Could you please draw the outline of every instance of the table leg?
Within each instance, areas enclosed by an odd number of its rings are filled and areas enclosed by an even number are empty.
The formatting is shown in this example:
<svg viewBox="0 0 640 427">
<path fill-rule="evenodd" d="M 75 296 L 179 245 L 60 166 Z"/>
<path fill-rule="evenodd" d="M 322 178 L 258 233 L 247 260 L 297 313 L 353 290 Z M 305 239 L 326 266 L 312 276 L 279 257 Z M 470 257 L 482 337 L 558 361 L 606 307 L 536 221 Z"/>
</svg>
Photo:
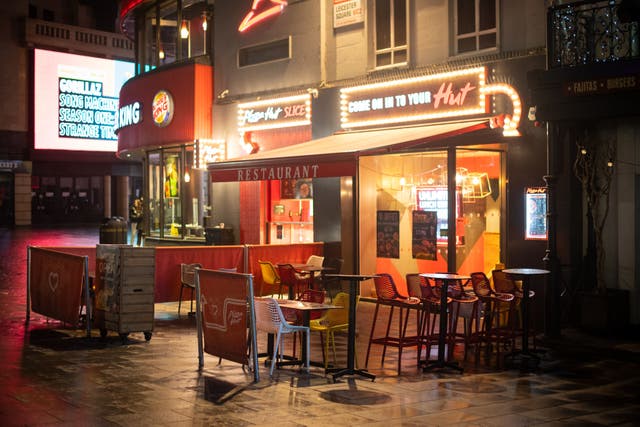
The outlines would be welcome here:
<svg viewBox="0 0 640 427">
<path fill-rule="evenodd" d="M 458 365 L 457 362 L 448 362 L 446 359 L 446 354 L 445 350 L 446 344 L 446 339 L 448 328 L 447 308 L 448 288 L 448 281 L 443 279 L 443 285 L 441 290 L 440 305 L 440 319 L 438 345 L 438 357 L 436 361 L 432 361 L 428 359 L 429 355 L 427 355 L 427 359 L 424 363 L 423 371 L 427 371 L 450 368 L 462 372 L 463 368 Z"/>
<path fill-rule="evenodd" d="M 347 368 L 327 368 L 326 373 L 331 373 L 335 383 L 336 378 L 346 375 L 360 375 L 375 381 L 375 375 L 361 369 L 355 369 L 355 361 L 356 321 L 356 313 L 357 295 L 359 292 L 359 282 L 355 280 L 350 282 L 349 303 L 349 322 L 348 337 L 347 360 Z"/>
</svg>

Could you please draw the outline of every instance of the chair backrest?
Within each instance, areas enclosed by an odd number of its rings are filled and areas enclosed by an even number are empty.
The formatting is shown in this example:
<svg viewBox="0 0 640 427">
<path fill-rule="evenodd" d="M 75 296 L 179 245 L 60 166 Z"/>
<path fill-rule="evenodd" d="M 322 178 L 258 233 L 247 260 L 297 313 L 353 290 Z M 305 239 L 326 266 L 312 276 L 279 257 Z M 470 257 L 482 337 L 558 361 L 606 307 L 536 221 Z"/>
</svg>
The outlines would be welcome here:
<svg viewBox="0 0 640 427">
<path fill-rule="evenodd" d="M 234 268 L 218 268 L 217 270 L 222 272 L 235 273 L 237 272 L 237 268 L 233 267 Z"/>
<path fill-rule="evenodd" d="M 459 280 L 450 280 L 448 282 L 447 293 L 449 297 L 454 298 L 460 298 L 464 297 L 464 288 L 462 282 Z M 438 297 L 440 295 L 439 291 L 443 284 L 443 279 L 434 279 L 434 290 Z M 446 273 L 446 272 L 442 274 L 456 274 L 454 273 Z"/>
<path fill-rule="evenodd" d="M 517 291 L 515 281 L 509 278 L 507 274 L 500 270 L 493 270 L 492 274 L 494 286 L 495 291 L 501 293 L 513 293 Z"/>
<path fill-rule="evenodd" d="M 181 283 L 188 286 L 195 287 L 195 272 L 196 268 L 200 268 L 203 266 L 199 263 L 190 263 L 192 264 L 181 263 L 180 266 L 181 267 L 180 272 L 181 272 L 180 277 Z"/>
<path fill-rule="evenodd" d="M 396 286 L 392 276 L 387 273 L 378 273 L 374 279 L 374 283 L 376 292 L 378 299 L 385 300 L 406 299 L 407 297 L 400 294 L 399 293 Z"/>
<path fill-rule="evenodd" d="M 317 267 L 322 267 L 325 257 L 316 255 L 311 255 L 307 260 L 306 265 L 311 265 Z"/>
<path fill-rule="evenodd" d="M 470 275 L 473 288 L 474 292 L 478 297 L 483 298 L 489 297 L 493 293 L 489 279 L 484 272 L 472 272 Z"/>
<path fill-rule="evenodd" d="M 344 292 L 339 292 L 333 299 L 333 304 L 342 308 L 328 310 L 324 317 L 324 319 L 329 326 L 348 325 L 349 321 L 349 307 L 350 303 L 349 294 Z M 356 307 L 358 303 L 360 298 L 358 295 L 356 298 Z"/>
<path fill-rule="evenodd" d="M 281 283 L 287 286 L 294 286 L 298 280 L 295 268 L 290 264 L 278 264 L 277 268 Z"/>
<path fill-rule="evenodd" d="M 422 298 L 421 279 L 423 278 L 417 273 L 407 273 L 406 276 L 406 281 L 409 297 L 413 297 Z"/>
<path fill-rule="evenodd" d="M 280 278 L 274 266 L 271 262 L 267 261 L 262 261 L 258 260 L 261 270 L 262 278 L 265 283 L 271 285 L 278 285 L 280 281 Z"/>
<path fill-rule="evenodd" d="M 256 318 L 256 329 L 269 333 L 276 333 L 280 330 L 281 326 L 284 321 L 284 317 L 280 308 L 275 299 L 271 298 L 254 298 L 254 303 Z"/>
</svg>

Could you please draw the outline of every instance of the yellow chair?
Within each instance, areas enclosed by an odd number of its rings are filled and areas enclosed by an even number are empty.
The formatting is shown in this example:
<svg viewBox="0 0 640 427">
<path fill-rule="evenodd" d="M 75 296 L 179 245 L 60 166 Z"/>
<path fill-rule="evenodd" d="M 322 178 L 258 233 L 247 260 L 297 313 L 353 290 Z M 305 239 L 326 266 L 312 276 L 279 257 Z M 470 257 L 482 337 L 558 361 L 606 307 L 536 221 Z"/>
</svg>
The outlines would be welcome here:
<svg viewBox="0 0 640 427">
<path fill-rule="evenodd" d="M 328 367 L 328 357 L 329 343 L 331 342 L 332 346 L 334 363 L 336 363 L 336 354 L 334 333 L 337 331 L 348 331 L 349 325 L 349 294 L 341 292 L 334 297 L 333 304 L 342 307 L 339 309 L 333 309 L 327 310 L 323 316 L 318 319 L 310 320 L 310 331 L 320 332 L 320 336 L 322 344 L 324 365 L 325 369 Z M 359 300 L 359 295 L 355 303 L 357 304 Z M 323 339 L 322 333 L 325 334 Z"/>
<path fill-rule="evenodd" d="M 259 296 L 263 296 L 264 286 L 265 284 L 270 286 L 272 290 L 277 287 L 279 296 L 282 292 L 282 284 L 278 273 L 276 268 L 271 262 L 267 261 L 262 261 L 258 261 L 261 269 L 262 279 L 260 286 Z M 270 293 L 273 295 L 274 291 Z"/>
</svg>

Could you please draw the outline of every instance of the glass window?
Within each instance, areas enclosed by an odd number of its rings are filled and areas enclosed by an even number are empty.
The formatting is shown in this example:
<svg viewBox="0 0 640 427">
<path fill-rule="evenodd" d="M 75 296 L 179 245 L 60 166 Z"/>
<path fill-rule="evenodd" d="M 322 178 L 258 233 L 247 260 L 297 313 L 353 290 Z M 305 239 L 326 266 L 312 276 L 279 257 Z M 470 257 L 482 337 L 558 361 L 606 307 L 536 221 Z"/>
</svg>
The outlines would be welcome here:
<svg viewBox="0 0 640 427">
<path fill-rule="evenodd" d="M 161 212 L 160 208 L 162 201 L 162 176 L 161 157 L 160 152 L 150 152 L 148 158 L 149 196 L 148 204 L 149 214 L 149 236 L 160 237 Z"/>
<path fill-rule="evenodd" d="M 390 66 L 405 65 L 408 61 L 408 39 L 407 0 L 375 0 L 375 68 L 381 68 Z"/>
<path fill-rule="evenodd" d="M 498 39 L 497 32 L 498 13 L 497 0 L 455 0 L 455 50 L 457 54 L 493 49 L 497 48 Z"/>
<path fill-rule="evenodd" d="M 164 212 L 163 231 L 164 237 L 180 237 L 182 226 L 182 211 L 180 194 L 181 188 L 181 158 L 179 150 L 167 150 L 163 152 L 163 204 Z"/>
</svg>

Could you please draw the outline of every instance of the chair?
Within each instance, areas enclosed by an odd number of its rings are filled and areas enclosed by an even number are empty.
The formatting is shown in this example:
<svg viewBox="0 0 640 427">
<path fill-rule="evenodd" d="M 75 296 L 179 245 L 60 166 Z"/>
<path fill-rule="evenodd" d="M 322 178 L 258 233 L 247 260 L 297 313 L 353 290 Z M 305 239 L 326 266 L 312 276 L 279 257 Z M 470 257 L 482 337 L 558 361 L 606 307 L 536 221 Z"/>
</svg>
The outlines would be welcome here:
<svg viewBox="0 0 640 427">
<path fill-rule="evenodd" d="M 325 370 L 328 366 L 328 357 L 329 345 L 331 342 L 333 353 L 333 359 L 336 364 L 335 332 L 348 331 L 349 325 L 349 293 L 340 292 L 334 297 L 333 304 L 342 308 L 328 310 L 319 318 L 310 322 L 310 330 L 319 332 L 323 351 L 323 359 Z M 357 305 L 359 301 L 359 295 L 356 300 Z"/>
<path fill-rule="evenodd" d="M 522 336 L 522 323 L 520 307 L 520 303 L 523 296 L 522 289 L 517 285 L 516 281 L 510 278 L 507 274 L 500 270 L 493 270 L 492 274 L 494 285 L 496 292 L 512 294 L 514 299 L 509 306 L 507 317 L 507 319 L 502 322 L 511 327 L 514 336 Z M 530 326 L 529 331 L 529 336 L 533 338 L 533 348 L 536 348 L 535 332 Z M 535 291 L 529 289 L 529 295 L 528 295 L 530 302 L 535 295 Z"/>
<path fill-rule="evenodd" d="M 419 298 L 422 303 L 422 312 L 420 316 L 418 338 L 419 336 L 418 359 L 419 362 L 423 344 L 426 349 L 426 360 L 429 360 L 430 350 L 433 343 L 437 345 L 439 336 L 435 331 L 436 321 L 440 314 L 440 299 L 433 294 L 429 280 L 417 273 L 406 274 L 406 280 L 409 296 Z M 449 303 L 452 298 L 448 298 Z"/>
<path fill-rule="evenodd" d="M 306 262 L 307 265 L 310 265 L 316 267 L 322 267 L 324 262 L 325 257 L 323 256 L 314 255 L 310 255 Z M 316 271 L 311 273 L 312 279 L 311 278 L 312 284 L 314 283 L 316 279 L 320 277 L 320 271 Z M 304 277 L 300 277 L 300 279 L 304 279 Z"/>
<path fill-rule="evenodd" d="M 500 367 L 500 347 L 506 342 L 513 342 L 514 337 L 511 327 L 502 327 L 500 323 L 501 313 L 506 307 L 508 311 L 514 298 L 513 294 L 496 292 L 491 286 L 490 279 L 486 276 L 484 272 L 474 272 L 470 274 L 474 292 L 479 299 L 482 305 L 482 309 L 483 319 L 481 328 L 471 339 L 476 346 L 476 361 L 477 361 L 481 344 L 486 344 L 487 354 L 491 344 L 496 344 L 496 354 L 497 366 Z M 465 348 L 465 359 L 467 352 Z"/>
<path fill-rule="evenodd" d="M 260 296 L 263 296 L 264 288 L 264 284 L 269 285 L 272 289 L 277 288 L 279 296 L 281 294 L 282 288 L 280 277 L 276 268 L 271 262 L 267 261 L 262 261 L 258 261 L 261 269 L 262 281 L 260 285 L 260 290 L 259 292 Z M 273 295 L 273 292 L 270 293 Z"/>
<path fill-rule="evenodd" d="M 334 277 L 327 277 L 326 274 L 340 274 L 344 263 L 343 258 L 325 258 L 323 265 L 326 268 L 316 280 L 319 285 L 320 289 L 327 291 L 332 302 L 336 291 L 341 291 L 341 283 L 339 279 Z"/>
<path fill-rule="evenodd" d="M 310 363 L 309 359 L 310 349 L 309 327 L 303 326 L 292 325 L 286 321 L 278 303 L 274 298 L 254 298 L 256 325 L 256 329 L 271 334 L 275 335 L 274 349 L 270 369 L 270 376 L 272 376 L 277 360 L 281 359 L 282 339 L 284 334 L 294 334 L 297 332 L 304 332 L 306 335 L 306 357 L 304 361 L 306 370 L 309 371 Z"/>
<path fill-rule="evenodd" d="M 470 342 L 470 338 L 478 329 L 478 299 L 475 295 L 465 292 L 465 286 L 460 280 L 455 281 L 450 281 L 447 290 L 447 295 L 451 300 L 448 321 L 449 358 L 452 357 L 454 348 L 456 343 L 462 343 L 465 347 L 465 356 Z M 434 279 L 434 294 L 439 298 L 439 293 L 444 281 L 440 279 Z M 458 333 L 458 320 L 461 316 L 463 320 L 463 331 Z"/>
<path fill-rule="evenodd" d="M 311 274 L 298 271 L 290 264 L 278 264 L 277 268 L 280 279 L 280 283 L 281 287 L 287 287 L 289 291 L 289 299 L 298 298 L 300 297 L 299 287 L 306 289 L 310 288 Z"/>
<path fill-rule="evenodd" d="M 180 316 L 180 312 L 182 299 L 183 290 L 186 288 L 189 288 L 191 292 L 190 300 L 191 302 L 189 315 L 192 315 L 193 311 L 193 296 L 195 289 L 195 272 L 196 268 L 200 268 L 203 266 L 199 263 L 193 263 L 189 264 L 181 263 L 180 266 L 180 278 L 181 284 L 179 296 L 178 316 Z"/>
<path fill-rule="evenodd" d="M 378 344 L 383 345 L 382 358 L 383 365 L 387 347 L 389 346 L 398 348 L 398 374 L 401 374 L 401 365 L 402 351 L 404 347 L 413 347 L 420 348 L 420 341 L 417 330 L 415 336 L 406 336 L 406 332 L 410 310 L 421 310 L 421 305 L 420 300 L 410 300 L 407 296 L 401 295 L 398 291 L 392 276 L 387 273 L 377 273 L 374 282 L 377 296 L 372 325 L 365 362 L 365 369 L 368 365 L 368 361 L 372 344 Z M 380 306 L 389 306 L 390 310 L 385 335 L 374 338 L 375 327 Z M 390 330 L 395 307 L 399 309 L 398 324 L 398 331 L 397 335 L 391 335 Z"/>
</svg>

